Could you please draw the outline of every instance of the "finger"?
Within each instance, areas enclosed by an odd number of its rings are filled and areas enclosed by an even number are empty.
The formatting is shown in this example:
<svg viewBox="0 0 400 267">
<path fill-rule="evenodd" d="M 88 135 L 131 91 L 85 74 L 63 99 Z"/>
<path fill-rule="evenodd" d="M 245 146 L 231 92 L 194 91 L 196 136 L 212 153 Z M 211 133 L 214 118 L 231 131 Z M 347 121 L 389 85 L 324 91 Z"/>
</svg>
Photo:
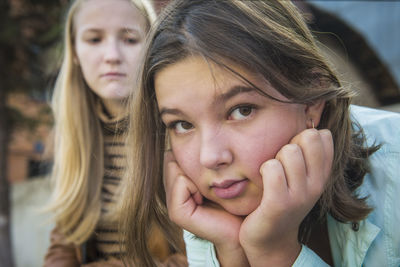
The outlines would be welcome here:
<svg viewBox="0 0 400 267">
<path fill-rule="evenodd" d="M 173 188 L 177 181 L 175 180 L 180 179 L 187 179 L 187 178 L 183 173 L 175 159 L 174 155 L 173 155 L 172 151 L 168 151 L 164 153 L 164 171 L 163 176 L 165 191 L 166 189 L 167 199 L 168 199 L 171 194 L 170 195 L 171 188 Z M 201 205 L 203 197 L 202 196 L 198 190 L 193 189 L 192 191 L 196 192 L 192 195 L 192 197 L 196 204 Z M 189 180 L 185 182 L 192 182 Z M 184 176 L 183 178 L 179 176 Z"/>
<path fill-rule="evenodd" d="M 180 175 L 184 175 L 183 171 L 180 168 L 178 164 L 175 160 L 174 158 L 172 153 L 171 152 L 172 155 L 166 155 L 166 160 L 164 163 L 163 178 L 164 186 L 166 190 L 170 187 L 175 183 L 175 179 Z"/>
<path fill-rule="evenodd" d="M 332 165 L 333 153 L 333 141 L 332 136 L 330 131 L 326 129 L 322 130 L 319 130 L 315 136 L 312 134 L 308 135 L 309 140 L 305 137 L 305 143 L 309 143 L 313 145 L 307 147 L 310 149 L 303 150 L 304 155 L 305 153 L 305 158 L 308 171 L 309 181 L 312 184 L 318 184 L 319 181 L 323 187 L 324 187 L 330 175 L 330 170 Z"/>
<path fill-rule="evenodd" d="M 280 161 L 276 159 L 271 159 L 262 164 L 260 171 L 263 181 L 263 199 L 273 200 L 274 202 L 283 197 L 287 195 L 288 191 L 288 186 L 285 175 L 284 169 Z"/>
<path fill-rule="evenodd" d="M 324 147 L 325 155 L 326 155 L 325 174 L 328 178 L 329 176 L 330 178 L 332 166 L 333 162 L 334 154 L 334 147 L 333 138 L 331 132 L 328 130 L 321 130 L 320 133 Z"/>
<path fill-rule="evenodd" d="M 300 192 L 304 192 L 307 184 L 307 180 L 306 165 L 302 150 L 300 146 L 296 144 L 288 144 L 283 146 L 276 156 L 276 157 L 281 163 L 284 169 L 286 180 L 288 184 L 289 191 Z"/>
<path fill-rule="evenodd" d="M 291 143 L 296 143 L 301 147 L 305 163 L 306 168 L 307 178 L 306 183 L 314 192 L 319 194 L 323 189 L 325 185 L 328 178 L 327 171 L 330 165 L 329 155 L 327 155 L 321 134 L 323 131 L 324 139 L 328 139 L 330 133 L 329 130 L 325 130 L 307 129 L 292 139 Z"/>
<path fill-rule="evenodd" d="M 233 241 L 238 239 L 238 235 L 241 223 L 242 223 L 243 219 L 242 217 L 236 216 L 229 213 L 221 207 L 208 202 L 203 205 L 198 205 L 196 211 L 192 213 L 191 218 L 192 223 L 185 225 L 185 229 L 191 232 L 196 234 L 198 236 L 211 241 L 216 245 L 219 244 L 225 244 Z"/>
<path fill-rule="evenodd" d="M 167 193 L 167 206 L 169 215 L 172 221 L 176 222 L 178 224 L 184 224 L 185 219 L 189 218 L 191 214 L 195 211 L 197 207 L 202 201 L 202 197 L 198 189 L 190 179 L 183 175 L 179 175 L 174 181 L 173 186 L 169 187 L 170 189 Z"/>
<path fill-rule="evenodd" d="M 184 193 L 188 192 L 195 202 L 196 204 L 201 205 L 203 201 L 203 197 L 198 189 L 194 184 L 188 177 L 184 175 L 176 162 L 172 161 L 168 163 L 167 171 L 164 175 L 166 183 L 165 184 L 165 188 L 167 199 L 167 203 L 170 198 L 175 197 L 175 194 L 181 194 L 181 188 L 186 186 L 187 191 L 184 191 Z M 185 194 L 185 197 L 181 198 L 186 198 L 190 197 Z"/>
<path fill-rule="evenodd" d="M 322 142 L 321 137 L 318 130 L 314 129 L 307 129 L 302 132 L 294 137 L 290 143 L 296 144 L 300 146 L 302 150 L 305 162 L 307 175 L 310 177 L 314 177 L 321 174 L 322 166 L 324 162 L 324 150 Z"/>
</svg>

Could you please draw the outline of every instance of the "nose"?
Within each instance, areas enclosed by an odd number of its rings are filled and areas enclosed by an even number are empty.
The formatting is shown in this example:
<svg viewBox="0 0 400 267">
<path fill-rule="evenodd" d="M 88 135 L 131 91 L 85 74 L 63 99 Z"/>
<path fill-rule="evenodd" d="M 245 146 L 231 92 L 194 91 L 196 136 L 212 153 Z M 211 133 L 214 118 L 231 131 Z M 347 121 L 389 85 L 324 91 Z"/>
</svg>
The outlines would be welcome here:
<svg viewBox="0 0 400 267">
<path fill-rule="evenodd" d="M 117 40 L 112 39 L 107 42 L 104 53 L 104 58 L 107 63 L 113 64 L 117 64 L 121 63 L 122 57 L 120 48 L 119 43 Z"/>
<path fill-rule="evenodd" d="M 229 165 L 233 160 L 233 155 L 230 149 L 229 142 L 229 137 L 225 134 L 223 130 L 219 129 L 215 131 L 211 129 L 202 132 L 201 140 L 200 155 L 200 162 L 203 166 L 207 168 L 216 170 L 224 167 Z"/>
</svg>

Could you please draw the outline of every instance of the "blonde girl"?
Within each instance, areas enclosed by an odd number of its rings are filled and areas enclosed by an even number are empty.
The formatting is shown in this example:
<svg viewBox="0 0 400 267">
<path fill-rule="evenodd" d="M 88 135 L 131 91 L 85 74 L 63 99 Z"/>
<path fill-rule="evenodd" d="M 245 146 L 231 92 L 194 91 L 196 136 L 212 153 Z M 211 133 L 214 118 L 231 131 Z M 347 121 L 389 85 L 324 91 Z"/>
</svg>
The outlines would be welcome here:
<svg viewBox="0 0 400 267">
<path fill-rule="evenodd" d="M 128 180 L 125 195 L 124 224 L 136 226 L 126 229 L 128 256 L 141 265 L 150 266 L 154 264 L 145 249 L 147 237 L 146 225 L 155 217 L 166 233 L 175 232 L 175 223 L 186 230 L 184 235 L 189 266 L 372 266 L 400 266 L 400 232 L 396 226 L 400 220 L 397 197 L 400 191 L 398 155 L 400 151 L 398 138 L 400 115 L 350 105 L 352 93 L 344 88 L 322 55 L 301 14 L 290 1 L 240 1 L 178 0 L 169 6 L 150 35 L 138 90 L 132 95 L 130 139 L 133 144 L 129 173 L 135 180 Z M 168 217 L 174 222 L 167 225 Z"/>
<path fill-rule="evenodd" d="M 72 3 L 66 17 L 64 37 L 64 57 L 54 90 L 52 105 L 55 119 L 54 134 L 54 163 L 52 175 L 54 182 L 54 190 L 49 209 L 53 212 L 56 226 L 51 235 L 51 243 L 45 258 L 45 266 L 122 266 L 120 237 L 118 233 L 118 209 L 116 203 L 120 191 L 119 187 L 125 168 L 125 142 L 124 135 L 127 123 L 126 98 L 135 87 L 138 66 L 142 55 L 142 48 L 148 31 L 156 16 L 150 0 L 77 0 Z M 151 248 L 155 260 L 162 261 L 171 253 L 162 235 L 154 229 Z"/>
</svg>

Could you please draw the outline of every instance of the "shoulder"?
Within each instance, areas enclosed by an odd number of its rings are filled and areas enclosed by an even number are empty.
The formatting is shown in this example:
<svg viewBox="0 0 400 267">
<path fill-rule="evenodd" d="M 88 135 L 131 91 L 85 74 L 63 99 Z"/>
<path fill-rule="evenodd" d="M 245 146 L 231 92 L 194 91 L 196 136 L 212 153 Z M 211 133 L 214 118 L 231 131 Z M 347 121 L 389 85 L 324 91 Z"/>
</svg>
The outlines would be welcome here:
<svg viewBox="0 0 400 267">
<path fill-rule="evenodd" d="M 366 140 L 364 145 L 380 145 L 379 149 L 369 157 L 369 163 L 371 171 L 366 177 L 366 179 L 379 179 L 379 183 L 382 186 L 388 183 L 399 185 L 394 188 L 399 187 L 399 195 L 400 193 L 400 120 L 400 113 L 397 113 L 374 109 L 355 106 L 351 106 L 351 116 L 353 121 L 358 123 L 354 128 L 361 127 L 364 133 Z"/>
<path fill-rule="evenodd" d="M 390 149 L 400 152 L 400 113 L 391 112 L 382 110 L 352 105 L 351 104 L 350 111 L 352 121 L 358 123 L 362 128 L 366 137 L 368 145 L 372 145 L 374 143 L 379 144 L 385 144 L 390 145 Z"/>
<path fill-rule="evenodd" d="M 351 111 L 352 120 L 357 121 L 362 128 L 366 137 L 367 145 L 378 144 L 382 146 L 369 157 L 369 162 L 370 172 L 366 174 L 364 181 L 357 193 L 362 197 L 367 197 L 368 204 L 373 208 L 373 212 L 368 216 L 368 220 L 379 228 L 380 232 L 372 244 L 366 258 L 367 262 L 374 262 L 378 259 L 389 264 L 386 266 L 399 266 L 390 264 L 394 262 L 400 262 L 400 230 L 397 225 L 400 221 L 400 210 L 398 207 L 398 202 L 400 191 L 400 114 L 391 112 L 362 107 L 352 106 Z"/>
<path fill-rule="evenodd" d="M 389 184 L 391 189 L 398 190 L 397 194 L 400 194 L 400 120 L 400 114 L 398 113 L 391 112 L 368 108 L 355 106 L 351 106 L 351 111 L 352 121 L 359 123 L 354 128 L 361 127 L 365 135 L 366 141 L 366 145 L 380 145 L 379 149 L 369 157 L 369 162 L 370 172 L 366 176 L 363 186 L 368 186 L 369 183 L 372 188 L 369 188 L 370 194 L 375 190 L 379 191 L 385 189 Z"/>
</svg>

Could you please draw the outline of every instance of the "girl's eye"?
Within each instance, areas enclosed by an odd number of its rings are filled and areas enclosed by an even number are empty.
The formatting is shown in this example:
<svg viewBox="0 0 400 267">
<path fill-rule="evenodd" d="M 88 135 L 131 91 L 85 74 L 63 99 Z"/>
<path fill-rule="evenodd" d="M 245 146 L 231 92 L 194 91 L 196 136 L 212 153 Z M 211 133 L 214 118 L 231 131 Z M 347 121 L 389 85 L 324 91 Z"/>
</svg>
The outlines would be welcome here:
<svg viewBox="0 0 400 267">
<path fill-rule="evenodd" d="M 100 42 L 102 40 L 98 37 L 94 37 L 92 38 L 88 38 L 87 41 L 88 43 L 95 44 Z"/>
<path fill-rule="evenodd" d="M 169 126 L 167 127 L 173 129 L 175 132 L 179 134 L 183 134 L 189 131 L 193 128 L 193 125 L 191 123 L 184 121 L 176 121 L 178 122 L 174 122 Z"/>
<path fill-rule="evenodd" d="M 133 38 L 125 38 L 124 41 L 129 44 L 135 44 L 139 41 L 137 39 Z"/>
<path fill-rule="evenodd" d="M 240 106 L 235 108 L 230 112 L 229 117 L 228 119 L 237 120 L 241 120 L 245 119 L 252 114 L 255 108 L 253 106 L 249 105 L 243 105 L 245 106 Z"/>
</svg>

